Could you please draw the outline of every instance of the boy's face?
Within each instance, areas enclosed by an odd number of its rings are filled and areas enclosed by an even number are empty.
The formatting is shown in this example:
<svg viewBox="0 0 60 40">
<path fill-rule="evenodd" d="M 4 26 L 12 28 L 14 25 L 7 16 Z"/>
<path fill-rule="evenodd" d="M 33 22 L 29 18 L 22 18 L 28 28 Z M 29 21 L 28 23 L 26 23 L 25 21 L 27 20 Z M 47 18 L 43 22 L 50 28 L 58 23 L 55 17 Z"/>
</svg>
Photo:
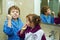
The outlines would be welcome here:
<svg viewBox="0 0 60 40">
<path fill-rule="evenodd" d="M 49 10 L 48 8 L 46 13 L 48 16 L 51 12 L 50 8 Z"/>
<path fill-rule="evenodd" d="M 12 18 L 17 19 L 19 16 L 19 10 L 15 9 L 11 9 L 10 13 L 12 17 Z"/>
</svg>

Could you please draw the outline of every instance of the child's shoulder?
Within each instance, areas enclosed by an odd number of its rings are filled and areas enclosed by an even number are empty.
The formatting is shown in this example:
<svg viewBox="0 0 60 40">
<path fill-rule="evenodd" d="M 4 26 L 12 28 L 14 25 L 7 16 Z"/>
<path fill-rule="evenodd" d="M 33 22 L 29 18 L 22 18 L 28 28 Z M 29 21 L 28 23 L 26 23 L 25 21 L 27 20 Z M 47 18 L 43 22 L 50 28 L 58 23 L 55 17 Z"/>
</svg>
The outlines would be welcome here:
<svg viewBox="0 0 60 40">
<path fill-rule="evenodd" d="M 45 32 L 41 29 L 40 29 L 36 32 L 40 33 L 44 33 Z"/>
<path fill-rule="evenodd" d="M 44 33 L 45 32 L 41 29 L 39 30 L 35 33 L 38 37 L 42 37 L 42 36 Z"/>
</svg>

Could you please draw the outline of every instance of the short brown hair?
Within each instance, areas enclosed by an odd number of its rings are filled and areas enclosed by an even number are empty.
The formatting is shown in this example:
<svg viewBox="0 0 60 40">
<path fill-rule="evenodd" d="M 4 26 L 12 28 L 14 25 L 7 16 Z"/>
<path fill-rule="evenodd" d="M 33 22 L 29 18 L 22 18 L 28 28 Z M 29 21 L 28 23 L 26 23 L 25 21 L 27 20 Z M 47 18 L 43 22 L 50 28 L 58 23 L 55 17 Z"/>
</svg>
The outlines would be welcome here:
<svg viewBox="0 0 60 40">
<path fill-rule="evenodd" d="M 40 21 L 40 16 L 39 16 L 35 14 L 30 14 L 26 16 L 26 19 L 27 17 L 30 23 L 33 22 L 35 24 L 33 25 L 38 25 L 39 24 L 41 20 Z M 30 18 L 31 16 L 32 18 L 33 19 Z"/>
<path fill-rule="evenodd" d="M 45 6 L 41 8 L 41 13 L 44 14 L 45 14 L 45 11 L 46 13 L 49 8 L 48 6 Z"/>
<path fill-rule="evenodd" d="M 16 6 L 12 6 L 8 9 L 8 13 L 9 15 L 12 9 L 16 9 L 19 10 L 19 15 L 20 13 L 20 9 Z"/>
<path fill-rule="evenodd" d="M 60 10 L 58 13 L 58 17 L 60 17 Z"/>
</svg>

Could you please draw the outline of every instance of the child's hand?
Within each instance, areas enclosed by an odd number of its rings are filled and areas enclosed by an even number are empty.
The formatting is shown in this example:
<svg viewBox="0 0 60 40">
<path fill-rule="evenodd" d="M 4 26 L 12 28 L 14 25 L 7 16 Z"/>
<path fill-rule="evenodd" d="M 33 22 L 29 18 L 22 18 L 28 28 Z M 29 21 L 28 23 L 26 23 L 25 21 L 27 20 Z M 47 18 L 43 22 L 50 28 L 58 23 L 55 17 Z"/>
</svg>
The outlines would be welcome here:
<svg viewBox="0 0 60 40">
<path fill-rule="evenodd" d="M 55 11 L 54 13 L 52 10 L 51 15 L 55 17 Z"/>
<path fill-rule="evenodd" d="M 21 34 L 23 34 L 24 30 L 25 31 L 27 27 L 27 25 L 25 24 L 22 29 L 20 33 Z"/>
<path fill-rule="evenodd" d="M 12 19 L 12 16 L 11 15 L 7 15 L 7 19 L 10 20 Z"/>
<path fill-rule="evenodd" d="M 12 16 L 11 15 L 7 15 L 8 23 L 8 27 L 12 28 L 11 27 L 11 22 Z"/>
<path fill-rule="evenodd" d="M 25 30 L 27 28 L 27 24 L 25 24 L 22 29 L 23 30 Z"/>
</svg>

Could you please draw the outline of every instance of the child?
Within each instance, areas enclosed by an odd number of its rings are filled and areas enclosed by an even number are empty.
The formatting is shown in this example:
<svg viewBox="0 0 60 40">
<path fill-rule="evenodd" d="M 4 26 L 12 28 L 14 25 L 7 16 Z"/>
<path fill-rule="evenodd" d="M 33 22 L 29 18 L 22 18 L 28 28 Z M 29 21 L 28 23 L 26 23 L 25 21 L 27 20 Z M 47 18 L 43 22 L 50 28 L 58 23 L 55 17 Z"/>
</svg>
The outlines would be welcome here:
<svg viewBox="0 0 60 40">
<path fill-rule="evenodd" d="M 44 32 L 41 28 L 39 24 L 40 22 L 40 17 L 34 14 L 30 14 L 26 16 L 26 25 L 22 28 L 23 29 L 18 32 L 19 37 L 24 38 L 24 40 L 46 40 L 44 33 Z"/>
<path fill-rule="evenodd" d="M 20 10 L 17 6 L 13 6 L 9 8 L 7 18 L 4 24 L 3 32 L 8 36 L 8 40 L 20 40 L 19 36 L 17 34 L 18 31 L 21 30 L 21 29 L 23 25 L 22 21 L 19 19 L 20 11 Z"/>
<path fill-rule="evenodd" d="M 58 17 L 54 18 L 55 25 L 56 24 L 60 24 L 60 12 L 58 12 Z"/>
<path fill-rule="evenodd" d="M 42 22 L 45 23 L 53 24 L 54 22 L 54 16 L 49 15 L 51 14 L 51 11 L 49 7 L 48 6 L 44 6 L 43 8 L 42 6 L 41 13 L 40 17 Z"/>
</svg>

